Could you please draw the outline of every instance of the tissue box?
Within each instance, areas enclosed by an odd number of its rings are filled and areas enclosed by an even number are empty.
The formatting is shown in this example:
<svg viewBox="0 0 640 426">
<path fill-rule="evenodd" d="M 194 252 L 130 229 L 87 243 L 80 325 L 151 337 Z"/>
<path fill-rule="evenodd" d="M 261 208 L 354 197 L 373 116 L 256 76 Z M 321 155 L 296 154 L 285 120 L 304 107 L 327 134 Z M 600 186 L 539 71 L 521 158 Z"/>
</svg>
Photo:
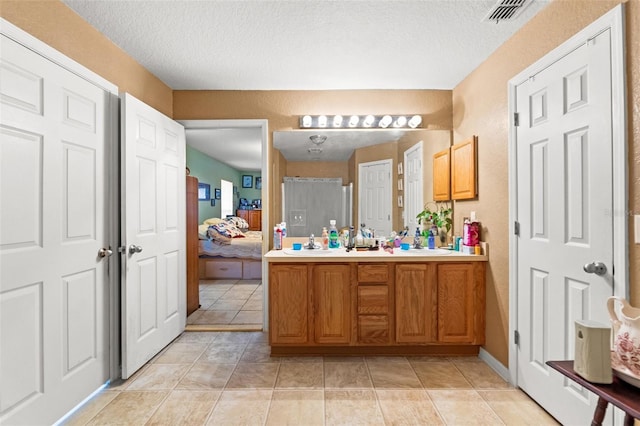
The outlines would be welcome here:
<svg viewBox="0 0 640 426">
<path fill-rule="evenodd" d="M 610 327 L 594 321 L 584 320 L 575 320 L 575 350 L 574 369 L 576 373 L 585 379 L 591 382 L 596 383 L 608 384 L 612 383 L 611 350 L 611 332 Z"/>
</svg>

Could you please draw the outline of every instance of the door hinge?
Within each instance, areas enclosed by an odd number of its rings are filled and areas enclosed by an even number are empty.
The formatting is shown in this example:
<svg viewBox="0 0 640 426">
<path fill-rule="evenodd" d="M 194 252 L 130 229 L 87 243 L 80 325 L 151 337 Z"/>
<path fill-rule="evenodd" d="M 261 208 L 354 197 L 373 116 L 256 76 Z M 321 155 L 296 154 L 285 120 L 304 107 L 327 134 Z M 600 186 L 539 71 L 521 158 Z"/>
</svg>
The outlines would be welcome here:
<svg viewBox="0 0 640 426">
<path fill-rule="evenodd" d="M 515 221 L 514 224 L 514 234 L 517 236 L 521 235 L 520 234 L 520 225 L 518 221 Z"/>
<path fill-rule="evenodd" d="M 517 345 L 519 345 L 519 339 L 520 341 L 519 334 L 518 330 L 514 330 L 514 343 Z"/>
<path fill-rule="evenodd" d="M 516 127 L 520 125 L 519 122 L 519 113 L 515 112 L 517 113 L 514 113 L 514 126 L 516 126 Z"/>
</svg>

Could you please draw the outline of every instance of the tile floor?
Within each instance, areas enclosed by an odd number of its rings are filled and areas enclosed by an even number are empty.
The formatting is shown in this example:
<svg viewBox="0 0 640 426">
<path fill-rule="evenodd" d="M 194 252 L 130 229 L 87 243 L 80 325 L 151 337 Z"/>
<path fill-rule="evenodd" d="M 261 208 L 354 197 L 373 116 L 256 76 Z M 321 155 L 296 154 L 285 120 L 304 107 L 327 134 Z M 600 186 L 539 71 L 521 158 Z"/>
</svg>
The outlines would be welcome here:
<svg viewBox="0 0 640 426">
<path fill-rule="evenodd" d="M 187 317 L 187 325 L 208 326 L 228 326 L 237 325 L 244 329 L 250 328 L 261 330 L 263 318 L 263 288 L 260 280 L 201 280 L 199 286 L 200 308 Z"/>
<path fill-rule="evenodd" d="M 519 390 L 513 388 L 478 358 L 400 357 L 271 357 L 266 332 L 185 332 L 130 379 L 112 384 L 87 403 L 64 424 L 71 425 L 121 424 L 142 425 L 168 424 L 179 425 L 491 425 L 558 424 L 547 413 Z"/>
</svg>

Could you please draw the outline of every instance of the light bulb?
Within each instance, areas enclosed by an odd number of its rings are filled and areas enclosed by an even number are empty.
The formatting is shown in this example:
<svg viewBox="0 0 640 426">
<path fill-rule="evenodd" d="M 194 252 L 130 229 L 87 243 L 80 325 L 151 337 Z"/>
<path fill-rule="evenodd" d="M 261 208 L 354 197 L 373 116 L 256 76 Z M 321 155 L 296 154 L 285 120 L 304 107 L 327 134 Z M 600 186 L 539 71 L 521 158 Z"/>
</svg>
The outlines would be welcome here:
<svg viewBox="0 0 640 426">
<path fill-rule="evenodd" d="M 421 123 L 422 121 L 422 117 L 419 115 L 414 115 L 409 121 L 408 123 L 409 127 L 414 128 L 418 127 Z"/>
<path fill-rule="evenodd" d="M 391 116 L 387 115 L 383 116 L 379 123 L 379 127 L 384 128 L 386 128 L 391 124 L 392 120 Z"/>
<path fill-rule="evenodd" d="M 356 115 L 352 115 L 349 120 L 349 127 L 356 127 L 359 121 L 359 116 Z"/>
<path fill-rule="evenodd" d="M 307 128 L 310 127 L 311 127 L 312 121 L 312 117 L 308 115 L 304 115 L 302 119 L 302 126 Z"/>
<path fill-rule="evenodd" d="M 341 127 L 342 125 L 343 117 L 340 115 L 336 115 L 333 119 L 333 127 Z"/>
<path fill-rule="evenodd" d="M 327 123 L 327 117 L 324 115 L 320 115 L 318 118 L 318 126 L 321 127 L 326 127 Z"/>
<path fill-rule="evenodd" d="M 405 116 L 398 116 L 394 124 L 394 127 L 402 127 L 406 125 L 407 120 Z"/>
<path fill-rule="evenodd" d="M 373 115 L 367 115 L 364 120 L 363 124 L 365 127 L 369 127 L 373 124 L 374 120 L 375 119 Z"/>
</svg>

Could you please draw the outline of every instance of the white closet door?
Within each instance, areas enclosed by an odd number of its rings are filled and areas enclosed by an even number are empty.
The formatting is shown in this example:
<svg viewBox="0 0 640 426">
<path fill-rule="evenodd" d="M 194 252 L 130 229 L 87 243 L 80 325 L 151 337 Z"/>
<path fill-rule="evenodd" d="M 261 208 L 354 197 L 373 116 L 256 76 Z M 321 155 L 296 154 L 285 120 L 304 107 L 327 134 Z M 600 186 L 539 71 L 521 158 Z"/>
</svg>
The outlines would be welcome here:
<svg viewBox="0 0 640 426">
<path fill-rule="evenodd" d="M 129 377 L 183 331 L 186 323 L 186 278 L 185 167 L 185 132 L 182 126 L 130 95 L 124 94 L 121 101 L 122 151 L 121 171 L 122 195 L 122 241 L 126 251 L 123 255 L 122 306 L 122 378 Z"/>
<path fill-rule="evenodd" d="M 107 222 L 106 129 L 109 95 L 103 90 L 2 35 L 0 44 L 0 212 L 0 424 L 52 424 L 108 380 L 108 317 L 107 260 L 98 256 L 107 241 L 106 226 Z"/>
</svg>

